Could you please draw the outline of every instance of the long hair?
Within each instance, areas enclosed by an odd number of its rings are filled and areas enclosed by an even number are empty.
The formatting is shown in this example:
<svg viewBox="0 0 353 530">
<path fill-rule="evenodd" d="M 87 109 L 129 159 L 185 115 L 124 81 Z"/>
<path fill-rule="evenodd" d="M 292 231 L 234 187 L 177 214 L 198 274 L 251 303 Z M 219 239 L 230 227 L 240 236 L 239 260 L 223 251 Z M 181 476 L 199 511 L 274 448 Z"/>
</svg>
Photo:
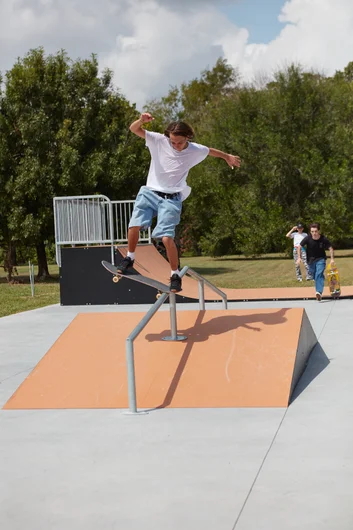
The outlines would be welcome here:
<svg viewBox="0 0 353 530">
<path fill-rule="evenodd" d="M 192 127 L 188 124 L 182 121 L 176 121 L 170 123 L 165 130 L 164 133 L 165 136 L 170 137 L 170 133 L 178 136 L 182 136 L 190 140 L 194 137 L 194 131 Z"/>
</svg>

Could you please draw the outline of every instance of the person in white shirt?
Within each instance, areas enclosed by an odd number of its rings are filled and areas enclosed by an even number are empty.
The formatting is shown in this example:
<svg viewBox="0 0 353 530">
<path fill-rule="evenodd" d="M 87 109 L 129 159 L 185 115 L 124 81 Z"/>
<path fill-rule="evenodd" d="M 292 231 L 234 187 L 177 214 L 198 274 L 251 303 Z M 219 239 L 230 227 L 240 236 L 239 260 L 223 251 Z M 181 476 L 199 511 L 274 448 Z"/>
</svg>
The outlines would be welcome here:
<svg viewBox="0 0 353 530">
<path fill-rule="evenodd" d="M 300 223 L 299 223 L 291 229 L 286 235 L 286 237 L 293 239 L 293 256 L 295 264 L 296 277 L 299 282 L 302 282 L 302 275 L 298 259 L 300 256 L 300 252 L 299 252 L 301 241 L 308 235 L 304 231 L 304 226 Z M 301 258 L 305 268 L 306 272 L 306 280 L 309 281 L 313 279 L 310 274 L 307 259 L 306 253 L 304 248 L 301 248 Z"/>
<path fill-rule="evenodd" d="M 132 216 L 129 223 L 127 255 L 117 267 L 123 275 L 134 265 L 135 251 L 138 242 L 140 230 L 150 227 L 153 218 L 157 216 L 157 224 L 152 233 L 153 238 L 162 240 L 166 250 L 171 269 L 170 289 L 174 292 L 181 292 L 181 283 L 180 272 L 178 268 L 178 252 L 174 240 L 176 226 L 180 221 L 182 202 L 189 196 L 191 189 L 187 184 L 187 178 L 189 170 L 204 160 L 208 155 L 224 159 L 231 168 L 240 167 L 240 157 L 222 152 L 191 141 L 194 136 L 194 132 L 191 126 L 184 122 L 180 121 L 170 123 L 163 134 L 145 130 L 142 125 L 152 121 L 153 117 L 148 113 L 143 113 L 138 120 L 134 121 L 130 126 L 130 131 L 144 139 L 151 155 L 151 161 L 146 185 L 141 187 L 136 199 Z"/>
</svg>

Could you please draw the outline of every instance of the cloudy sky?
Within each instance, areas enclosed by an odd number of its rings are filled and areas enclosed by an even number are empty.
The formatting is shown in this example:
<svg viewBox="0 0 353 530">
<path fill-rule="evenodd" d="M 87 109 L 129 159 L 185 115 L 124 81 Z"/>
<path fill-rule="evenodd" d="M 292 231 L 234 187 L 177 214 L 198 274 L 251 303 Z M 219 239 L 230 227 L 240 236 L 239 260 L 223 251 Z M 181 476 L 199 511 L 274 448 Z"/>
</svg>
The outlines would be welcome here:
<svg viewBox="0 0 353 530">
<path fill-rule="evenodd" d="M 291 62 L 300 62 L 304 67 L 317 69 L 327 74 L 343 68 L 353 57 L 353 0 L 87 0 L 0 0 L 0 69 L 3 73 L 31 48 L 43 46 L 48 54 L 64 48 L 72 59 L 88 57 L 92 52 L 97 53 L 101 67 L 108 67 L 113 70 L 115 83 L 130 102 L 135 102 L 140 109 L 148 99 L 165 95 L 170 87 L 198 76 L 203 69 L 213 66 L 218 57 L 225 57 L 229 63 L 238 68 L 244 81 L 250 81 L 257 75 L 269 74 Z"/>
</svg>

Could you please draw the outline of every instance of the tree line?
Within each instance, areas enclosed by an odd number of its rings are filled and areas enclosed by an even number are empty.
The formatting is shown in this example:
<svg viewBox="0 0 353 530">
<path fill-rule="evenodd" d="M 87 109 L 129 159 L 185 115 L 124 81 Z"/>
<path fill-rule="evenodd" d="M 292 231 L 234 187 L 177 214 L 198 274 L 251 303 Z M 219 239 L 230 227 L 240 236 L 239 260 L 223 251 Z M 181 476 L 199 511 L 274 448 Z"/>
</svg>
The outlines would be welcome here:
<svg viewBox="0 0 353 530">
<path fill-rule="evenodd" d="M 315 221 L 321 222 L 323 230 L 336 246 L 349 247 L 353 240 L 353 125 L 353 62 L 332 76 L 306 71 L 299 65 L 291 65 L 277 72 L 272 79 L 259 78 L 254 84 L 242 84 L 238 71 L 220 58 L 214 66 L 202 72 L 198 78 L 171 88 L 164 97 L 149 101 L 144 108 L 154 115 L 153 129 L 162 132 L 168 122 L 178 119 L 188 121 L 196 131 L 196 141 L 242 157 L 242 168 L 233 171 L 224 163 L 210 159 L 192 170 L 188 180 L 193 192 L 185 203 L 179 234 L 184 250 L 212 255 L 239 254 L 253 255 L 284 251 L 286 247 L 285 232 L 299 220 L 305 224 Z M 129 133 L 129 125 L 138 115 L 137 110 L 113 84 L 113 73 L 107 69 L 100 75 L 96 55 L 84 60 L 71 60 L 64 51 L 49 56 L 41 48 L 31 51 L 0 79 L 0 259 L 9 273 L 18 260 L 34 256 L 40 277 L 48 275 L 47 254 L 54 240 L 53 196 L 103 194 L 114 200 L 132 199 L 145 181 L 149 163 L 149 154 L 142 141 Z"/>
</svg>

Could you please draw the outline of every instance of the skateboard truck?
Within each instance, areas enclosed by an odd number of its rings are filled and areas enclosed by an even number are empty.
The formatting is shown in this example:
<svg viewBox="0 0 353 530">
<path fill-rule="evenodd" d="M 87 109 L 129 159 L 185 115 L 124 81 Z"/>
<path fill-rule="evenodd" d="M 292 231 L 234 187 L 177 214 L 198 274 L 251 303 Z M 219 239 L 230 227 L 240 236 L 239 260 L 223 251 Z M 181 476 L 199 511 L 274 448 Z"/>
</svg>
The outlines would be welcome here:
<svg viewBox="0 0 353 530">
<path fill-rule="evenodd" d="M 112 281 L 117 284 L 122 278 L 126 278 L 133 281 L 147 285 L 157 290 L 156 300 L 157 300 L 161 297 L 163 293 L 170 293 L 170 290 L 168 286 L 158 281 L 142 275 L 136 272 L 132 273 L 134 274 L 128 272 L 124 273 L 119 270 L 116 266 L 106 261 L 102 261 L 103 267 L 109 271 L 112 275 Z"/>
<path fill-rule="evenodd" d="M 115 275 L 114 277 L 113 275 L 112 281 L 117 284 L 122 278 L 123 277 L 119 275 Z M 163 293 L 163 292 L 159 290 L 156 295 L 156 299 L 158 300 Z"/>
</svg>

